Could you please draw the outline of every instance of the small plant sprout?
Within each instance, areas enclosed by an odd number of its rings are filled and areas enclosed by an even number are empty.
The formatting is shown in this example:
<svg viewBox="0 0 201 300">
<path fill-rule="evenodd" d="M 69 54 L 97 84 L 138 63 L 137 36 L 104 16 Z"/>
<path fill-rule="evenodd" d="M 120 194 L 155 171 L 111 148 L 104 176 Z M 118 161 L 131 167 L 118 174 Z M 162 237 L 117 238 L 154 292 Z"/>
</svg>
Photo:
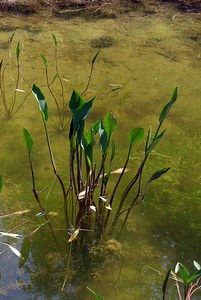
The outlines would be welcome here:
<svg viewBox="0 0 201 300">
<path fill-rule="evenodd" d="M 179 300 L 191 300 L 195 292 L 200 291 L 201 291 L 201 287 L 200 283 L 201 279 L 201 267 L 199 263 L 193 260 L 193 264 L 196 269 L 196 271 L 192 274 L 189 273 L 189 272 L 184 265 L 179 262 L 176 264 L 174 272 L 170 269 L 167 273 L 165 280 L 164 280 L 162 289 L 163 293 L 163 300 L 165 300 L 167 286 L 169 278 L 173 279 L 175 282 L 177 290 L 177 292 Z M 181 283 L 183 286 L 183 293 L 181 290 Z"/>
<path fill-rule="evenodd" d="M 20 54 L 21 50 L 20 49 L 20 42 L 17 43 L 16 50 L 16 56 L 17 72 L 15 75 L 15 83 L 13 87 L 11 88 L 9 86 L 9 92 L 12 88 L 13 92 L 13 95 L 8 94 L 8 90 L 6 89 L 8 78 L 7 72 L 8 68 L 11 64 L 11 47 L 13 40 L 14 36 L 14 32 L 9 41 L 9 62 L 4 62 L 3 58 L 0 63 L 0 95 L 2 102 L 3 110 L 3 114 L 6 119 L 11 119 L 21 108 L 29 96 L 31 92 L 29 88 L 30 87 L 28 83 L 24 78 L 21 71 Z M 21 85 L 23 81 L 27 86 L 28 87 L 27 91 L 23 88 L 22 90 Z M 22 97 L 23 92 L 25 95 Z M 20 94 L 20 97 L 18 97 L 18 94 Z"/>
</svg>

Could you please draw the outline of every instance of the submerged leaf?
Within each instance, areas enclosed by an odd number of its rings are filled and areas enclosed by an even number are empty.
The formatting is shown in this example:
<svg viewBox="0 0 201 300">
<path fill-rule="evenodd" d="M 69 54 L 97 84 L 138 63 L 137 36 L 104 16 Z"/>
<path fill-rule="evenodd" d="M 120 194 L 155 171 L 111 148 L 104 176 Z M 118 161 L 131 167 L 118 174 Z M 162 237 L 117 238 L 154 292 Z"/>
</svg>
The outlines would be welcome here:
<svg viewBox="0 0 201 300">
<path fill-rule="evenodd" d="M 38 87 L 34 84 L 33 83 L 32 91 L 36 99 L 39 104 L 39 108 L 42 114 L 43 119 L 46 123 L 48 119 L 48 108 L 47 104 L 45 100 L 45 98 L 39 87 Z"/>
<path fill-rule="evenodd" d="M 121 174 L 124 168 L 118 168 L 118 169 L 111 171 L 111 174 Z M 125 168 L 124 173 L 128 172 L 130 170 L 127 168 Z"/>
<path fill-rule="evenodd" d="M 47 210 L 43 210 L 45 211 L 42 211 L 36 214 L 35 216 L 38 217 L 46 215 L 49 211 Z"/>
<path fill-rule="evenodd" d="M 22 268 L 25 263 L 27 260 L 29 255 L 30 249 L 30 244 L 28 239 L 26 237 L 23 241 L 21 248 L 21 252 L 20 250 L 21 256 L 19 262 L 19 268 Z"/>
<path fill-rule="evenodd" d="M 77 229 L 73 232 L 73 235 L 72 233 L 69 239 L 68 242 L 70 242 L 74 241 L 77 237 L 79 233 L 80 229 L 79 228 Z"/>
<path fill-rule="evenodd" d="M 96 206 L 92 205 L 88 207 L 93 211 L 96 212 Z"/>
<path fill-rule="evenodd" d="M 107 202 L 107 198 L 104 196 L 99 196 L 99 199 L 105 203 Z"/>
<path fill-rule="evenodd" d="M 9 247 L 12 252 L 17 256 L 23 259 L 22 255 L 20 255 L 22 254 L 18 251 L 19 250 L 14 247 L 6 243 L 0 243 L 3 244 Z"/>
<path fill-rule="evenodd" d="M 109 203 L 108 205 L 104 207 L 108 210 L 112 210 L 112 207 L 110 205 Z"/>
<path fill-rule="evenodd" d="M 19 210 L 21 211 L 14 212 L 9 214 L 3 215 L 0 216 L 0 218 L 4 218 L 9 217 L 21 215 L 21 214 L 30 212 L 30 210 Z"/>
<path fill-rule="evenodd" d="M 18 239 L 20 239 L 22 236 L 23 235 L 11 233 L 6 232 L 2 232 L 1 230 L 0 235 L 5 236 L 12 237 Z"/>
</svg>

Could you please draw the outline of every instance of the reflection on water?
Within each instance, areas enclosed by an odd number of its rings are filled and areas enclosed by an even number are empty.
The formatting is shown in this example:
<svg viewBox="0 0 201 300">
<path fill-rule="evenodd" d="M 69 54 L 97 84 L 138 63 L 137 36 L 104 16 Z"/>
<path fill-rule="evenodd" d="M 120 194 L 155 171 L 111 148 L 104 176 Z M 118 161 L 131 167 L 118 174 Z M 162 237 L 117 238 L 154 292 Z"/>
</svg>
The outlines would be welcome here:
<svg viewBox="0 0 201 300">
<path fill-rule="evenodd" d="M 120 167 L 124 159 L 127 143 L 125 137 L 131 128 L 142 126 L 147 130 L 150 124 L 156 126 L 160 111 L 175 86 L 179 85 L 179 98 L 165 124 L 167 132 L 163 143 L 156 149 L 146 167 L 147 175 L 165 165 L 172 168 L 168 174 L 150 187 L 146 202 L 134 210 L 126 228 L 119 240 L 121 244 L 120 251 L 114 252 L 103 249 L 87 257 L 87 261 L 83 262 L 74 254 L 65 290 L 60 292 L 65 275 L 67 259 L 66 255 L 67 235 L 63 223 L 63 204 L 56 185 L 48 199 L 46 191 L 42 195 L 44 206 L 59 214 L 51 222 L 61 251 L 58 251 L 58 246 L 47 223 L 30 237 L 30 251 L 28 260 L 21 269 L 18 268 L 19 260 L 12 252 L 7 250 L 1 254 L 0 272 L 1 273 L 1 299 L 90 299 L 85 286 L 95 289 L 105 299 L 161 299 L 161 285 L 166 271 L 179 260 L 191 269 L 193 259 L 201 263 L 199 244 L 201 228 L 200 213 L 200 197 L 201 167 L 199 153 L 201 146 L 201 136 L 200 125 L 201 105 L 200 101 L 201 89 L 200 81 L 201 69 L 200 19 L 195 15 L 183 15 L 172 10 L 148 16 L 132 12 L 114 19 L 90 20 L 86 21 L 79 17 L 66 20 L 49 17 L 30 16 L 25 19 L 19 16 L 12 17 L 1 14 L 0 29 L 1 33 L 0 40 L 1 57 L 6 61 L 8 57 L 7 42 L 16 29 L 12 47 L 11 67 L 7 78 L 8 98 L 15 82 L 15 48 L 19 39 L 21 50 L 21 71 L 30 84 L 35 83 L 43 89 L 50 109 L 49 129 L 56 162 L 62 178 L 68 177 L 67 134 L 56 131 L 57 115 L 54 102 L 47 90 L 41 53 L 47 58 L 49 71 L 53 79 L 55 72 L 54 47 L 51 32 L 57 36 L 59 52 L 59 69 L 64 83 L 66 100 L 70 96 L 72 89 L 83 91 L 86 86 L 90 69 L 90 62 L 94 54 L 93 42 L 109 36 L 115 42 L 106 47 L 102 47 L 87 95 L 87 99 L 96 94 L 97 99 L 90 117 L 92 122 L 112 110 L 119 121 L 119 130 L 116 134 L 117 152 Z M 29 214 L 0 220 L 1 230 L 7 230 L 24 223 L 12 231 L 26 235 L 38 228 L 44 222 L 44 218 L 32 218 L 39 211 L 31 192 L 31 185 L 27 154 L 22 137 L 22 127 L 28 128 L 34 140 L 34 148 L 33 153 L 38 189 L 49 187 L 53 179 L 41 121 L 38 115 L 37 106 L 31 95 L 12 120 L 8 121 L 1 117 L 1 138 L 0 151 L 1 171 L 4 181 L 4 187 L 1 196 L 1 215 L 15 211 L 30 209 Z M 131 154 L 132 166 L 140 162 L 141 155 L 139 150 Z M 174 298 L 176 292 L 173 283 L 169 291 L 170 300 Z M 4 237 L 1 241 L 15 243 L 13 239 Z M 119 86 L 123 88 L 110 94 L 111 89 Z M 55 86 L 54 91 L 60 100 L 60 92 Z M 28 88 L 20 82 L 19 89 Z M 21 242 L 15 246 L 21 249 Z M 1 251 L 5 248 L 2 244 Z"/>
</svg>

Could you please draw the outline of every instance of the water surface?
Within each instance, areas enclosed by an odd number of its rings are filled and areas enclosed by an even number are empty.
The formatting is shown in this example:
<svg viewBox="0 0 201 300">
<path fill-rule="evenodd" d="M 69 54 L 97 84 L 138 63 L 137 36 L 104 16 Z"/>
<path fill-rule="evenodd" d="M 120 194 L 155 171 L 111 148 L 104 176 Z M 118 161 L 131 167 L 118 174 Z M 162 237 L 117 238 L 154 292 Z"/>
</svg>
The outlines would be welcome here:
<svg viewBox="0 0 201 300">
<path fill-rule="evenodd" d="M 8 61 L 7 41 L 15 30 L 7 79 L 7 98 L 11 97 L 16 75 L 15 48 L 20 39 L 22 74 L 30 84 L 34 83 L 40 86 L 46 97 L 50 112 L 48 124 L 52 145 L 59 172 L 67 185 L 68 171 L 68 132 L 59 133 L 56 127 L 57 115 L 54 102 L 47 90 L 41 54 L 46 56 L 51 76 L 55 75 L 54 54 L 54 45 L 51 34 L 56 34 L 59 51 L 59 70 L 64 80 L 66 100 L 74 89 L 82 92 L 86 86 L 90 69 L 90 61 L 98 50 L 92 47 L 94 38 L 109 37 L 113 39 L 113 46 L 106 48 L 102 48 L 96 63 L 91 84 L 85 98 L 96 96 L 96 101 L 90 116 L 91 123 L 112 110 L 118 120 L 118 129 L 115 134 L 117 149 L 115 168 L 122 167 L 128 144 L 127 134 L 131 129 L 141 126 L 147 131 L 150 125 L 156 127 L 161 109 L 170 98 L 174 86 L 180 87 L 178 100 L 165 123 L 167 130 L 164 140 L 151 156 L 146 166 L 145 179 L 162 167 L 171 166 L 170 172 L 151 186 L 145 202 L 134 209 L 125 229 L 119 240 L 122 245 L 120 253 L 105 253 L 102 258 L 96 255 L 83 266 L 78 261 L 72 268 L 64 292 L 60 292 L 65 274 L 66 254 L 65 250 L 67 238 L 63 217 L 63 202 L 57 183 L 47 200 L 47 191 L 42 194 L 42 202 L 51 211 L 59 213 L 51 222 L 60 245 L 60 252 L 47 223 L 31 237 L 29 258 L 23 268 L 18 269 L 19 259 L 11 251 L 7 250 L 1 254 L 0 270 L 1 278 L 1 299 L 67 299 L 90 299 L 85 286 L 93 288 L 105 299 L 161 299 L 161 287 L 165 273 L 179 260 L 191 270 L 193 259 L 201 263 L 200 248 L 201 223 L 200 218 L 201 207 L 200 202 L 201 163 L 199 154 L 201 146 L 200 138 L 201 92 L 201 40 L 200 36 L 201 22 L 198 15 L 176 12 L 171 9 L 151 15 L 132 11 L 115 19 L 83 19 L 78 17 L 68 20 L 47 16 L 14 17 L 2 14 L 0 20 L 0 41 L 1 57 Z M 31 232 L 44 222 L 44 218 L 31 218 L 40 211 L 31 192 L 31 181 L 27 155 L 22 136 L 22 127 L 28 128 L 34 140 L 33 156 L 38 189 L 49 188 L 54 176 L 51 169 L 41 119 L 34 98 L 31 94 L 22 108 L 10 121 L 1 116 L 1 140 L 0 149 L 1 173 L 4 183 L 1 199 L 1 215 L 20 210 L 30 209 L 30 214 L 0 220 L 1 230 L 8 230 L 25 221 L 24 225 L 13 231 L 25 235 Z M 129 165 L 131 172 L 126 174 L 125 183 L 130 177 L 142 158 L 142 144 L 132 153 Z M 175 299 L 176 291 L 172 282 L 169 292 L 169 299 Z M 0 237 L 2 242 L 15 243 L 12 239 Z M 113 87 L 123 87 L 118 91 L 107 94 Z M 20 88 L 27 90 L 25 83 L 21 81 Z M 15 245 L 20 251 L 21 241 Z M 18 93 L 18 102 L 22 97 L 22 93 Z M 1 252 L 6 248 L 1 244 Z"/>
</svg>

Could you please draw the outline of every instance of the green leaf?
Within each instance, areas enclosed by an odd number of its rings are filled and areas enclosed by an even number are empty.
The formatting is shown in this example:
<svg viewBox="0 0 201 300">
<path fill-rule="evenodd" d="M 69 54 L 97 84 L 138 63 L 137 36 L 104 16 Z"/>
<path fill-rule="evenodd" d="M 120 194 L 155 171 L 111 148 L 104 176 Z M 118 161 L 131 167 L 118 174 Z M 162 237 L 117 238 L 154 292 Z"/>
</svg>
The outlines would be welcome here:
<svg viewBox="0 0 201 300">
<path fill-rule="evenodd" d="M 57 45 L 57 41 L 56 37 L 52 32 L 52 35 L 55 45 Z"/>
<path fill-rule="evenodd" d="M 106 93 L 106 95 L 107 95 L 118 90 L 122 89 L 122 87 L 117 87 L 113 88 Z"/>
<path fill-rule="evenodd" d="M 100 124 L 100 120 L 98 120 L 91 126 L 91 130 L 95 133 L 93 134 L 96 135 L 98 133 Z"/>
<path fill-rule="evenodd" d="M 87 288 L 87 289 L 92 296 L 95 296 L 93 297 L 97 300 L 103 300 L 103 298 L 94 291 L 88 287 Z"/>
<path fill-rule="evenodd" d="M 172 106 L 177 99 L 177 90 L 178 88 L 176 87 L 173 92 L 171 99 L 164 107 L 161 113 L 159 118 L 159 122 L 162 123 L 167 116 Z"/>
<path fill-rule="evenodd" d="M 130 146 L 131 149 L 134 145 L 134 144 L 141 140 L 144 136 L 144 129 L 139 127 L 140 128 L 136 128 L 132 130 L 129 136 Z"/>
<path fill-rule="evenodd" d="M 92 107 L 93 103 L 95 99 L 95 97 L 88 101 L 89 102 L 84 103 L 75 110 L 73 114 L 73 124 L 74 130 L 77 130 L 78 127 L 81 122 L 82 121 L 86 118 L 89 112 Z"/>
<path fill-rule="evenodd" d="M 87 156 L 87 160 L 89 164 L 90 168 L 92 166 L 93 160 L 93 148 L 92 143 L 88 143 L 87 139 L 83 136 L 82 138 L 81 145 L 83 149 L 86 156 Z"/>
<path fill-rule="evenodd" d="M 113 114 L 112 113 L 108 113 L 104 118 L 103 123 L 104 128 L 106 132 L 108 139 L 108 143 L 109 141 L 109 140 L 113 131 L 117 128 L 117 121 Z"/>
<path fill-rule="evenodd" d="M 83 136 L 85 124 L 85 120 L 82 120 L 79 125 L 77 132 L 77 140 L 78 144 L 80 144 Z"/>
<path fill-rule="evenodd" d="M 47 69 L 48 65 L 47 60 L 44 55 L 41 55 L 45 68 L 46 67 Z"/>
<path fill-rule="evenodd" d="M 31 153 L 32 149 L 33 141 L 31 136 L 29 132 L 24 128 L 23 129 L 23 134 L 27 148 L 29 154 Z"/>
<path fill-rule="evenodd" d="M 39 87 L 38 87 L 34 84 L 33 83 L 32 91 L 35 97 L 39 104 L 39 108 L 42 114 L 43 119 L 46 123 L 48 119 L 48 107 L 46 102 L 44 96 Z"/>
<path fill-rule="evenodd" d="M 189 284 L 195 280 L 196 278 L 201 277 L 201 270 L 198 271 L 192 275 L 192 276 L 188 278 L 188 284 Z"/>
<path fill-rule="evenodd" d="M 154 139 L 149 147 L 146 152 L 146 154 L 150 154 L 151 152 L 156 146 L 160 141 L 161 140 L 163 136 L 166 131 L 166 129 L 164 130 Z"/>
<path fill-rule="evenodd" d="M 113 160 L 115 155 L 115 143 L 113 139 L 112 141 L 112 149 L 111 153 L 110 164 Z"/>
<path fill-rule="evenodd" d="M 20 250 L 21 255 L 19 261 L 19 268 L 22 268 L 26 261 L 27 261 L 29 254 L 30 250 L 30 246 L 29 241 L 28 239 L 24 238 L 21 248 L 21 252 Z"/>
<path fill-rule="evenodd" d="M 3 182 L 1 174 L 0 176 L 0 193 L 1 193 L 3 185 Z"/>
<path fill-rule="evenodd" d="M 188 285 L 188 281 L 189 279 L 188 274 L 189 274 L 187 269 L 179 262 L 176 264 L 175 271 L 175 273 L 178 273 L 179 270 L 181 278 L 186 286 Z"/>
<path fill-rule="evenodd" d="M 169 168 L 166 168 L 162 169 L 156 172 L 152 175 L 148 181 L 149 184 L 153 181 L 161 177 L 161 176 L 166 173 L 171 169 Z"/>
<path fill-rule="evenodd" d="M 70 101 L 69 102 L 69 106 L 70 110 L 74 113 L 75 110 L 80 106 L 85 103 L 82 97 L 81 97 L 79 93 L 74 90 L 73 90 Z"/>
<path fill-rule="evenodd" d="M 92 64 L 94 64 L 100 52 L 100 48 L 95 55 L 92 60 Z"/>
<path fill-rule="evenodd" d="M 151 134 L 152 133 L 151 126 L 148 131 L 146 142 L 145 148 L 145 152 L 147 152 L 147 150 L 148 150 L 150 146 Z"/>
<path fill-rule="evenodd" d="M 20 51 L 20 42 L 18 42 L 16 49 L 16 53 L 17 59 L 19 59 Z"/>
<path fill-rule="evenodd" d="M 103 123 L 101 120 L 99 128 L 100 142 L 100 147 L 103 155 L 106 156 L 108 145 L 108 139 L 107 134 L 104 128 Z"/>
</svg>

